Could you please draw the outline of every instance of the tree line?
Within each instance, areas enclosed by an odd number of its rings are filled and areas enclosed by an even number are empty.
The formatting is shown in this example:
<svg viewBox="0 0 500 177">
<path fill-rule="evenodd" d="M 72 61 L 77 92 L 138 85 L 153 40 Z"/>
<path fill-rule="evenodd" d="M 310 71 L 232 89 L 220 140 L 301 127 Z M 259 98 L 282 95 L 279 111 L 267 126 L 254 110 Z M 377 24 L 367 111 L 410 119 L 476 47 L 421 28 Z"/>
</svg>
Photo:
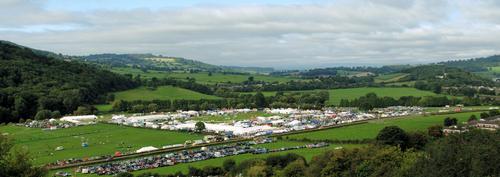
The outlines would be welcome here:
<svg viewBox="0 0 500 177">
<path fill-rule="evenodd" d="M 466 106 L 471 106 L 486 105 L 490 104 L 493 105 L 498 104 L 498 101 L 492 99 L 486 98 L 477 98 L 467 97 L 460 99 L 454 98 L 450 99 L 446 96 L 425 96 L 421 97 L 409 96 L 403 96 L 397 99 L 390 97 L 380 97 L 373 93 L 369 93 L 364 96 L 362 96 L 353 100 L 341 99 L 339 106 L 342 107 L 357 107 L 361 110 L 367 111 L 376 108 L 383 108 L 393 106 L 410 106 L 433 107 L 441 107 L 447 105 L 452 105 L 463 104 Z"/>
<path fill-rule="evenodd" d="M 261 92 L 254 94 L 241 94 L 235 98 L 211 99 L 189 100 L 157 100 L 147 101 L 143 100 L 129 101 L 120 100 L 114 101 L 112 105 L 113 111 L 130 112 L 153 112 L 164 111 L 187 110 L 210 110 L 228 108 L 265 108 L 269 107 L 274 108 L 286 108 L 319 109 L 323 108 L 326 102 L 329 98 L 329 93 L 325 91 L 321 91 L 319 92 L 297 92 L 284 94 L 283 92 L 279 92 L 274 96 L 265 97 Z"/>
</svg>

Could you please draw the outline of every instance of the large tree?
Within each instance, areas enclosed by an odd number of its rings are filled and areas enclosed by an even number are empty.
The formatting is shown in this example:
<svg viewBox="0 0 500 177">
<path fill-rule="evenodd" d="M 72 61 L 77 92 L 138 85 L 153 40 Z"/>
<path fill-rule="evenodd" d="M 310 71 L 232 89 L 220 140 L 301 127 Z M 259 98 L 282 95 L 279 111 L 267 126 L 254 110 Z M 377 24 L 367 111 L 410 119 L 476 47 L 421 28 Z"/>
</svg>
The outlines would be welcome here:
<svg viewBox="0 0 500 177">
<path fill-rule="evenodd" d="M 403 149 L 407 149 L 406 148 L 408 144 L 409 138 L 405 131 L 400 128 L 396 126 L 387 126 L 380 131 L 376 138 L 377 143 L 380 144 L 385 145 L 398 146 Z"/>
<path fill-rule="evenodd" d="M 11 139 L 3 135 L 0 135 L 0 176 L 5 177 L 41 177 L 47 175 L 47 170 L 43 167 L 37 167 L 32 164 L 29 154 L 26 150 L 22 149 L 13 149 L 13 143 Z"/>
</svg>

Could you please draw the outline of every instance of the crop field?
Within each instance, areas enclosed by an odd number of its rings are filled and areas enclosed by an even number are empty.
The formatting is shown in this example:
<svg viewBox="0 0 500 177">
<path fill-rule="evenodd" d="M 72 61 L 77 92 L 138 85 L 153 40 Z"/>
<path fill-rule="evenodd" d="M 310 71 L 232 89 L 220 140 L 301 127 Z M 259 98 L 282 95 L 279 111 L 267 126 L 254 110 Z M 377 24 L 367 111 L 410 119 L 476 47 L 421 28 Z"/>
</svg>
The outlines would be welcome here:
<svg viewBox="0 0 500 177">
<path fill-rule="evenodd" d="M 183 143 L 187 140 L 203 139 L 203 135 L 180 132 L 167 131 L 129 127 L 107 124 L 95 124 L 97 125 L 82 126 L 56 130 L 49 131 L 45 131 L 41 129 L 32 128 L 28 128 L 11 125 L 0 126 L 0 133 L 8 133 L 14 140 L 15 148 L 26 148 L 31 154 L 34 159 L 34 164 L 44 164 L 64 159 L 89 157 L 101 155 L 111 155 L 118 151 L 123 152 L 134 151 L 145 146 L 151 146 L 160 147 L 165 145 Z M 63 146 L 64 150 L 58 151 L 54 151 L 59 146 Z M 82 147 L 82 142 L 87 142 L 89 147 Z"/>
<path fill-rule="evenodd" d="M 290 135 L 289 138 L 293 138 L 298 139 L 306 138 L 316 140 L 328 139 L 335 140 L 344 140 L 367 139 L 374 139 L 380 130 L 387 126 L 398 126 L 407 131 L 426 131 L 428 127 L 435 125 L 442 125 L 445 118 L 448 117 L 453 117 L 457 118 L 459 123 L 465 122 L 473 114 L 479 117 L 479 112 L 474 112 L 472 113 L 462 113 L 443 115 L 421 116 L 414 116 L 406 118 L 391 119 L 379 120 L 370 121 L 369 123 L 349 126 L 340 128 L 336 128 L 294 135 Z"/>
<path fill-rule="evenodd" d="M 189 163 L 184 163 L 173 166 L 164 167 L 152 169 L 143 170 L 132 172 L 136 175 L 149 172 L 153 173 L 166 174 L 171 174 L 180 171 L 186 174 L 189 166 L 195 167 L 202 168 L 206 166 L 222 166 L 223 161 L 227 159 L 232 159 L 239 163 L 243 161 L 248 159 L 259 158 L 264 158 L 270 155 L 274 155 L 291 153 L 295 153 L 305 157 L 309 161 L 315 156 L 329 150 L 333 150 L 338 147 L 347 148 L 352 148 L 364 146 L 357 144 L 332 144 L 329 146 L 324 148 L 308 149 L 301 149 L 279 152 L 264 154 L 260 154 L 256 155 L 252 154 L 245 154 L 207 160 Z M 291 142 L 288 141 L 284 142 L 279 141 L 273 143 L 258 145 L 261 147 L 275 148 L 296 146 L 298 145 L 302 145 L 305 143 Z M 88 175 L 78 174 L 78 176 L 83 176 L 96 177 L 99 175 Z M 67 169 L 66 171 L 71 171 Z"/>
<path fill-rule="evenodd" d="M 161 86 L 152 91 L 148 88 L 144 87 L 113 93 L 115 94 L 115 100 L 125 100 L 129 101 L 136 100 L 164 100 L 187 99 L 218 99 L 218 97 L 204 94 L 186 89 L 176 87 L 168 86 Z"/>
</svg>

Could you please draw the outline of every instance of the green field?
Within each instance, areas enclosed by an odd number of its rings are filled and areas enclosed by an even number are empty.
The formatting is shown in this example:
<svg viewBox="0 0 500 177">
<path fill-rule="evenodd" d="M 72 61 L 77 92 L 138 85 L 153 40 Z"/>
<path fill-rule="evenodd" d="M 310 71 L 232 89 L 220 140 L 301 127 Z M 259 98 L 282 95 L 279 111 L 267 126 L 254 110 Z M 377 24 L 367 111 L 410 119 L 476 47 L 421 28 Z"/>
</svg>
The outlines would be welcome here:
<svg viewBox="0 0 500 177">
<path fill-rule="evenodd" d="M 112 93 L 115 95 L 115 100 L 124 100 L 128 101 L 139 100 L 171 100 L 184 99 L 188 100 L 211 99 L 219 99 L 219 97 L 211 95 L 208 95 L 182 88 L 170 86 L 160 86 L 153 90 L 146 87 L 141 87 L 124 91 Z M 108 112 L 112 110 L 112 104 L 101 104 L 94 106 L 101 112 Z"/>
<path fill-rule="evenodd" d="M 394 74 L 390 74 L 380 75 L 376 77 L 375 78 L 375 83 L 385 83 L 396 82 L 408 75 L 409 74 L 401 73 L 392 73 Z"/>
<path fill-rule="evenodd" d="M 292 150 L 280 152 L 265 154 L 260 154 L 256 155 L 252 154 L 245 154 L 220 158 L 211 159 L 197 162 L 177 164 L 178 165 L 151 169 L 143 170 L 132 172 L 136 175 L 148 172 L 154 173 L 165 174 L 170 174 L 174 173 L 178 171 L 182 171 L 183 173 L 187 173 L 189 166 L 201 168 L 205 166 L 222 166 L 223 161 L 227 159 L 232 159 L 239 163 L 243 161 L 248 159 L 259 158 L 264 158 L 270 155 L 284 154 L 289 153 L 295 153 L 305 157 L 309 161 L 315 156 L 320 154 L 326 151 L 335 149 L 336 147 L 351 148 L 360 147 L 364 145 L 352 144 L 333 144 L 325 148 L 307 149 L 302 149 Z M 258 147 L 275 148 L 288 147 L 302 145 L 305 143 L 282 141 L 266 144 L 257 145 Z M 78 174 L 78 176 L 99 176 L 97 175 L 88 175 Z M 69 169 L 64 171 L 70 171 Z"/>
<path fill-rule="evenodd" d="M 416 130 L 426 131 L 428 127 L 435 125 L 442 125 L 445 117 L 453 117 L 457 118 L 459 123 L 466 121 L 473 114 L 479 117 L 479 112 L 475 112 L 473 113 L 463 113 L 444 115 L 422 116 L 414 116 L 406 118 L 379 120 L 370 121 L 369 123 L 362 124 L 349 126 L 340 128 L 336 128 L 313 132 L 293 135 L 289 136 L 289 138 L 301 139 L 304 138 L 320 140 L 326 139 L 339 140 L 366 139 L 374 139 L 380 130 L 387 126 L 398 126 L 402 128 L 407 131 L 418 131 Z"/>
<path fill-rule="evenodd" d="M 368 93 L 372 92 L 376 94 L 380 97 L 389 96 L 387 97 L 392 97 L 397 99 L 403 96 L 414 96 L 418 97 L 423 96 L 434 96 L 438 94 L 428 91 L 424 91 L 413 88 L 403 87 L 364 87 L 362 88 L 335 89 L 328 90 L 330 96 L 329 100 L 327 104 L 332 105 L 338 105 L 342 99 L 346 99 L 351 100 L 364 96 Z M 266 96 L 273 96 L 277 93 L 274 90 L 269 92 L 261 92 Z M 287 91 L 290 92 L 305 92 L 322 91 L 320 90 L 312 90 L 308 91 Z M 254 94 L 257 92 L 241 92 L 244 93 Z"/>
<path fill-rule="evenodd" d="M 96 125 L 82 126 L 50 131 L 45 131 L 40 129 L 20 127 L 12 125 L 0 126 L 0 132 L 9 134 L 15 141 L 15 147 L 23 147 L 29 150 L 36 164 L 43 164 L 53 162 L 64 159 L 88 157 L 100 155 L 111 155 L 118 151 L 124 152 L 133 151 L 145 146 L 151 146 L 160 147 L 165 145 L 183 143 L 187 140 L 203 139 L 203 135 L 168 131 L 128 127 L 116 125 L 104 124 L 98 124 Z M 86 142 L 90 145 L 86 148 L 81 146 L 81 142 Z M 54 151 L 59 146 L 63 146 L 65 150 L 59 151 Z"/>
<path fill-rule="evenodd" d="M 223 83 L 240 83 L 248 80 L 248 78 L 252 76 L 252 78 L 253 76 L 255 81 L 278 82 L 286 82 L 292 80 L 299 80 L 298 78 L 286 77 L 280 77 L 264 75 L 240 75 L 230 74 L 216 73 L 212 73 L 212 77 L 208 75 L 210 74 L 203 72 L 199 73 L 169 73 L 168 76 L 171 77 L 181 79 L 186 79 L 187 77 L 194 78 L 197 82 L 202 83 L 208 84 Z"/>
<path fill-rule="evenodd" d="M 320 140 L 325 139 L 336 139 L 340 140 L 359 139 L 373 139 L 383 127 L 394 125 L 398 126 L 408 131 L 413 131 L 420 130 L 425 131 L 429 126 L 442 124 L 445 117 L 456 117 L 461 122 L 466 121 L 471 114 L 479 115 L 479 111 L 472 113 L 460 113 L 445 115 L 423 116 L 414 116 L 406 118 L 379 120 L 370 121 L 369 123 L 362 124 L 330 129 L 307 133 L 293 135 L 289 135 L 288 138 L 294 138 L 298 139 L 305 138 Z M 220 166 L 225 159 L 231 158 L 239 162 L 251 158 L 262 158 L 271 154 L 252 155 L 254 154 L 245 154 L 243 155 L 233 156 L 229 157 L 213 159 L 191 163 L 153 169 L 143 170 L 135 172 L 133 174 L 139 174 L 149 172 L 164 174 L 174 173 L 178 171 L 186 172 L 189 166 L 202 167 L 209 165 Z M 279 152 L 279 154 L 289 153 L 291 152 L 299 154 L 305 157 L 309 160 L 314 156 L 319 154 L 327 150 L 340 146 L 347 148 L 359 147 L 364 145 L 341 144 L 343 145 L 332 145 L 326 148 L 312 149 L 303 149 Z M 280 140 L 274 143 L 257 145 L 257 147 L 276 148 L 296 146 L 306 144 L 302 142 Z M 83 175 L 86 176 L 93 176 L 91 175 Z M 65 171 L 70 171 L 69 169 Z"/>
<path fill-rule="evenodd" d="M 254 77 L 254 81 L 279 82 L 286 82 L 292 80 L 300 80 L 299 78 L 271 76 L 258 74 L 233 74 L 213 73 L 209 76 L 208 72 L 193 73 L 181 72 L 171 72 L 157 71 L 151 70 L 144 72 L 139 69 L 127 68 L 116 67 L 111 70 L 116 73 L 123 74 L 141 75 L 141 77 L 146 78 L 150 78 L 154 77 L 159 78 L 165 78 L 170 77 L 184 80 L 188 78 L 195 78 L 196 82 L 205 84 L 226 83 L 230 82 L 231 83 L 240 83 L 248 80 L 250 76 Z"/>
<path fill-rule="evenodd" d="M 164 78 L 168 77 L 167 72 L 161 71 L 148 70 L 147 72 L 143 72 L 143 71 L 139 69 L 120 67 L 114 67 L 110 70 L 113 72 L 120 74 L 130 74 L 134 76 L 139 75 L 142 77 L 140 78 L 154 78 L 152 77 L 160 78 Z"/>
<path fill-rule="evenodd" d="M 368 93 L 372 92 L 376 94 L 380 97 L 386 97 L 384 96 L 392 97 L 397 99 L 403 96 L 414 96 L 418 97 L 423 96 L 435 96 L 436 94 L 432 92 L 419 90 L 414 88 L 406 88 L 404 87 L 400 88 L 385 87 L 381 88 L 357 88 L 341 89 L 337 89 L 329 90 L 330 96 L 330 100 L 329 98 L 328 104 L 334 105 L 338 105 L 341 99 L 345 99 L 352 100 L 358 98 L 367 94 Z"/>
<path fill-rule="evenodd" d="M 218 99 L 218 97 L 204 94 L 186 89 L 170 86 L 161 86 L 153 90 L 151 90 L 145 87 L 141 87 L 134 89 L 119 92 L 115 92 L 115 100 L 125 100 L 129 101 L 136 100 L 165 100 L 186 99 L 190 99 L 194 100 L 201 99 Z"/>
</svg>

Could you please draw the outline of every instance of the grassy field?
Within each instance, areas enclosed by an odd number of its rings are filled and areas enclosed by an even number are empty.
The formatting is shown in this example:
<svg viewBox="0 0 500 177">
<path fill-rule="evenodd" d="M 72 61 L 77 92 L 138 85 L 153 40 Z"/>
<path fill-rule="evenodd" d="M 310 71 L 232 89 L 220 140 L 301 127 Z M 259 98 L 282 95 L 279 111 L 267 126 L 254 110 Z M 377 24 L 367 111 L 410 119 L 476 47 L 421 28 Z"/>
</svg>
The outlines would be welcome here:
<svg viewBox="0 0 500 177">
<path fill-rule="evenodd" d="M 114 93 L 115 95 L 115 100 L 126 100 L 130 101 L 135 100 L 164 100 L 187 99 L 219 99 L 216 96 L 208 95 L 193 91 L 181 88 L 169 86 L 161 86 L 154 90 L 151 90 L 145 87 L 141 87 L 134 89 Z"/>
<path fill-rule="evenodd" d="M 380 75 L 376 77 L 375 78 L 375 83 L 383 83 L 396 82 L 408 75 L 409 74 L 401 73 L 393 73 L 395 74 L 390 74 Z"/>
<path fill-rule="evenodd" d="M 387 126 L 398 126 L 407 131 L 418 131 L 416 130 L 426 131 L 428 127 L 435 125 L 442 125 L 445 117 L 453 117 L 457 118 L 459 123 L 466 121 L 470 116 L 470 115 L 474 114 L 479 117 L 479 112 L 474 113 L 461 113 L 445 115 L 421 116 L 414 116 L 406 118 L 379 120 L 370 121 L 369 123 L 349 126 L 340 128 L 329 129 L 325 130 L 307 133 L 292 135 L 288 138 L 293 138 L 300 139 L 304 138 L 321 140 L 324 139 L 336 139 L 340 140 L 361 139 L 374 139 L 380 130 Z"/>
<path fill-rule="evenodd" d="M 145 146 L 151 146 L 160 147 L 165 145 L 183 143 L 187 140 L 203 139 L 203 135 L 168 131 L 128 127 L 108 124 L 95 124 L 97 125 L 82 126 L 64 129 L 49 131 L 45 131 L 40 129 L 20 127 L 12 125 L 0 126 L 0 133 L 7 133 L 14 138 L 16 148 L 27 148 L 30 152 L 36 164 L 43 164 L 53 162 L 64 159 L 79 157 L 80 158 L 101 155 L 111 155 L 118 151 L 124 152 L 133 151 Z M 81 142 L 86 142 L 90 145 L 86 148 L 81 146 Z M 65 150 L 59 151 L 54 151 L 59 146 L 63 146 Z"/>
<path fill-rule="evenodd" d="M 341 99 L 347 99 L 352 100 L 358 98 L 367 94 L 368 93 L 372 92 L 376 94 L 380 97 L 389 96 L 387 97 L 392 97 L 397 99 L 403 96 L 435 96 L 436 94 L 432 92 L 419 90 L 414 88 L 407 88 L 403 87 L 399 88 L 386 87 L 384 88 L 359 88 L 341 89 L 337 89 L 329 90 L 330 96 L 328 103 L 332 105 L 338 105 Z"/>
<path fill-rule="evenodd" d="M 170 86 L 161 86 L 153 90 L 145 87 L 141 87 L 124 91 L 114 93 L 115 97 L 115 100 L 125 100 L 129 101 L 138 100 L 168 100 L 185 99 L 189 100 L 208 99 L 219 99 L 219 97 L 211 95 L 208 95 L 182 88 Z M 109 112 L 112 108 L 112 104 L 103 104 L 94 106 L 101 112 Z"/>
<path fill-rule="evenodd" d="M 386 86 L 395 86 L 400 87 L 405 86 L 405 85 L 409 87 L 413 87 L 415 85 L 416 81 L 408 81 L 404 82 L 395 82 L 383 84 Z"/>
<path fill-rule="evenodd" d="M 264 158 L 270 155 L 274 155 L 290 153 L 295 153 L 305 157 L 309 161 L 315 156 L 329 150 L 333 150 L 337 147 L 350 148 L 360 147 L 364 145 L 352 144 L 333 144 L 325 148 L 307 149 L 300 149 L 280 152 L 265 154 L 260 154 L 256 155 L 252 154 L 246 154 L 213 159 L 202 161 L 195 162 L 191 163 L 184 163 L 173 166 L 151 169 L 137 171 L 132 173 L 136 175 L 149 172 L 153 173 L 166 174 L 171 174 L 180 171 L 186 174 L 189 166 L 195 167 L 202 168 L 206 166 L 222 166 L 223 161 L 227 159 L 232 159 L 239 163 L 243 161 L 248 159 L 259 158 Z M 305 143 L 282 141 L 273 143 L 258 145 L 259 147 L 274 148 L 288 147 L 302 145 Z M 78 176 L 86 176 L 90 177 L 99 175 L 88 175 L 78 174 Z M 70 171 L 69 169 L 64 171 Z"/>
<path fill-rule="evenodd" d="M 327 104 L 332 105 L 338 105 L 341 99 L 345 99 L 352 100 L 364 96 L 368 93 L 372 92 L 376 94 L 380 97 L 389 96 L 387 97 L 392 97 L 397 99 L 403 96 L 434 96 L 438 94 L 428 91 L 424 91 L 413 88 L 403 87 L 365 87 L 363 88 L 358 88 L 338 89 L 334 89 L 328 90 L 330 96 L 329 100 Z M 272 91 L 270 92 L 261 92 L 266 96 L 274 96 L 277 92 Z M 310 91 L 287 91 L 290 92 L 305 92 L 322 91 L 320 90 L 314 90 Z M 247 92 L 254 95 L 256 92 Z"/>
<path fill-rule="evenodd" d="M 365 124 L 356 125 L 319 131 L 287 136 L 290 138 L 305 138 L 321 140 L 322 139 L 341 139 L 339 140 L 374 138 L 383 127 L 393 125 L 399 126 L 407 131 L 412 131 L 421 130 L 425 131 L 428 127 L 433 125 L 442 124 L 445 117 L 456 117 L 461 122 L 466 121 L 472 114 L 479 115 L 479 111 L 472 113 L 461 113 L 445 115 L 425 116 L 414 116 L 406 118 L 379 120 L 375 120 Z M 248 154 L 214 159 L 192 163 L 175 165 L 175 166 L 151 169 L 134 172 L 134 174 L 139 174 L 149 172 L 164 174 L 174 173 L 178 171 L 186 172 L 189 166 L 202 167 L 210 165 L 215 166 L 220 166 L 225 159 L 231 158 L 239 162 L 251 158 L 262 158 L 273 154 L 296 153 L 301 155 L 309 160 L 314 156 L 331 149 L 341 146 L 345 148 L 350 148 L 362 146 L 364 145 L 341 144 L 343 145 L 334 144 L 326 148 L 312 149 L 301 149 L 269 154 L 264 154 L 258 155 Z M 268 144 L 256 145 L 259 147 L 264 147 L 273 149 L 276 148 L 296 146 L 305 144 L 303 142 L 299 142 L 280 140 L 280 141 Z M 93 176 L 91 175 L 83 175 L 86 176 Z"/>
<path fill-rule="evenodd" d="M 130 74 L 134 76 L 139 75 L 141 75 L 141 78 L 154 78 L 152 77 L 160 78 L 164 78 L 168 77 L 167 72 L 162 71 L 158 71 L 150 70 L 146 72 L 141 71 L 143 70 L 138 69 L 121 67 L 114 67 L 110 70 L 113 72 L 120 74 Z"/>
<path fill-rule="evenodd" d="M 213 73 L 209 76 L 208 72 L 193 73 L 175 72 L 167 72 L 150 70 L 146 72 L 144 72 L 138 69 L 128 68 L 124 68 L 116 67 L 112 69 L 113 72 L 121 74 L 129 74 L 136 75 L 140 74 L 144 78 L 150 78 L 154 77 L 159 78 L 165 78 L 170 77 L 180 79 L 194 78 L 198 83 L 210 84 L 231 82 L 232 83 L 240 83 L 244 81 L 247 81 L 250 76 L 254 77 L 254 81 L 279 82 L 286 82 L 292 80 L 299 80 L 299 78 L 287 77 L 270 76 L 266 75 L 255 74 L 241 75 L 233 74 Z"/>
</svg>

